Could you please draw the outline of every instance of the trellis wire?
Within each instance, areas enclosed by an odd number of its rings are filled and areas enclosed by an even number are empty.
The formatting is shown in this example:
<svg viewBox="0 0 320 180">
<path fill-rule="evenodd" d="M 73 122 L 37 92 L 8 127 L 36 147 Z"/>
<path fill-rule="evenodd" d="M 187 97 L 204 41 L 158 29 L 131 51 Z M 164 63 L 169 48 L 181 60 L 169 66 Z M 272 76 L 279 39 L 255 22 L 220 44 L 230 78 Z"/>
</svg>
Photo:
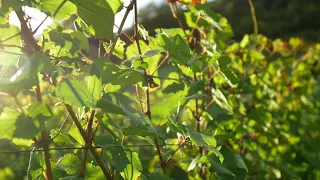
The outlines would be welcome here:
<svg viewBox="0 0 320 180">
<path fill-rule="evenodd" d="M 151 147 L 155 145 L 150 144 L 132 145 L 117 145 L 111 144 L 109 145 L 105 145 L 104 147 L 100 146 L 96 146 L 93 148 L 98 149 L 114 148 L 117 147 Z M 0 154 L 6 154 L 23 153 L 37 152 L 41 152 L 44 150 L 42 149 L 27 149 L 29 150 L 25 150 L 9 151 L 0 151 Z M 85 147 L 57 147 L 55 148 L 49 148 L 49 151 L 69 150 L 74 150 L 85 149 L 89 149 Z M 162 146 L 178 146 L 181 144 L 162 144 L 164 145 L 159 145 Z"/>
</svg>

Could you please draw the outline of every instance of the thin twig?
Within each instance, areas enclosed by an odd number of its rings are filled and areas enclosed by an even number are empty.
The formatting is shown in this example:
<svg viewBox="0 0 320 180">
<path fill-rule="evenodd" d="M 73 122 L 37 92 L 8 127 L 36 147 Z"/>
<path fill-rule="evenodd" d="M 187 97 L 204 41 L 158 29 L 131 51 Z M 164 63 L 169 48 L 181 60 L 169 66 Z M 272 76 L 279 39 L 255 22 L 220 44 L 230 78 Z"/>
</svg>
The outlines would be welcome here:
<svg viewBox="0 0 320 180">
<path fill-rule="evenodd" d="M 53 140 L 54 139 L 61 133 L 62 129 L 64 126 L 66 122 L 69 117 L 69 112 L 68 114 L 60 127 L 56 135 L 50 139 Z"/>
<path fill-rule="evenodd" d="M 165 164 L 167 164 L 175 154 L 185 143 L 185 139 L 183 139 L 183 140 L 180 144 L 179 146 L 173 153 L 166 161 Z"/>
<path fill-rule="evenodd" d="M 144 114 L 145 113 L 142 105 L 142 102 L 140 97 L 139 88 L 138 84 L 135 85 L 136 89 L 136 93 L 137 97 L 140 107 L 141 113 Z"/>
<path fill-rule="evenodd" d="M 165 58 L 160 62 L 156 68 L 151 74 L 152 77 L 156 71 L 168 60 L 169 56 L 169 53 L 166 57 L 165 55 Z"/>
<path fill-rule="evenodd" d="M 99 127 L 100 127 L 101 121 L 103 117 L 104 113 L 102 113 L 99 119 L 98 119 L 96 127 L 91 137 L 90 141 L 93 142 L 94 136 L 95 138 L 96 132 L 97 132 Z"/>
<path fill-rule="evenodd" d="M 129 12 L 133 9 L 133 5 L 135 1 L 136 0 L 132 0 L 128 7 L 127 8 L 124 16 L 121 23 L 119 29 L 118 27 L 117 35 L 112 43 L 112 45 L 108 54 L 107 58 L 110 60 L 115 47 L 118 39 L 120 36 L 125 22 L 128 16 Z"/>
<path fill-rule="evenodd" d="M 179 15 L 178 8 L 176 2 L 176 1 L 172 3 L 171 1 L 169 4 L 174 18 L 177 19 L 178 23 L 180 27 L 183 31 L 184 35 L 186 36 L 185 28 L 184 27 L 182 23 Z"/>
<path fill-rule="evenodd" d="M 139 56 L 140 54 L 140 58 L 143 62 L 141 47 L 140 46 L 139 40 L 138 25 L 138 19 L 137 6 L 137 2 L 136 0 L 132 0 L 132 2 L 134 5 L 134 22 L 135 20 L 134 27 L 134 35 L 138 50 Z M 154 137 L 154 142 L 158 153 L 163 173 L 165 173 L 165 161 L 162 156 L 159 144 L 157 139 L 155 138 Z M 152 122 L 151 112 L 151 110 L 150 95 L 149 88 L 146 89 L 147 106 L 147 110 L 145 113 Z M 148 75 L 145 69 L 144 70 L 144 74 L 146 83 L 148 84 Z"/>
<path fill-rule="evenodd" d="M 45 172 L 46 178 L 47 180 L 51 180 L 53 179 L 52 174 L 50 158 L 50 154 L 48 148 L 49 150 L 49 142 L 45 142 L 47 143 L 43 143 L 42 146 L 44 154 L 46 167 L 46 174 Z M 46 130 L 43 130 L 41 133 L 41 137 L 42 141 L 47 141 L 48 138 L 49 140 L 49 137 Z"/>
<path fill-rule="evenodd" d="M 91 135 L 92 125 L 95 113 L 95 109 L 94 111 L 93 109 L 87 123 L 86 131 L 88 138 L 89 139 L 85 139 L 85 147 L 87 147 L 90 145 L 88 144 L 92 144 L 91 139 Z M 87 157 L 88 149 L 87 148 L 82 150 L 82 157 L 81 162 L 82 160 L 79 176 L 80 177 L 84 178 L 85 169 L 86 167 Z"/>
<path fill-rule="evenodd" d="M 49 16 L 47 15 L 37 27 L 32 33 L 35 34 L 42 25 L 46 20 Z"/>
<path fill-rule="evenodd" d="M 15 96 L 14 95 L 14 99 L 19 109 L 19 110 L 23 115 L 24 113 L 24 111 L 17 97 Z"/>
<path fill-rule="evenodd" d="M 217 75 L 220 71 L 220 69 L 219 69 L 208 78 L 207 82 L 211 81 L 211 79 L 213 79 L 215 75 Z"/>
<path fill-rule="evenodd" d="M 256 17 L 255 12 L 254 4 L 253 4 L 252 0 L 248 0 L 249 6 L 250 6 L 251 14 L 253 22 L 253 24 L 254 34 L 258 34 L 258 25 Z"/>
<path fill-rule="evenodd" d="M 193 35 L 196 28 L 197 27 L 194 27 L 191 32 L 190 35 L 191 35 L 188 40 L 188 41 L 190 44 L 193 38 Z M 195 25 L 197 25 L 200 19 L 201 18 L 200 13 L 199 13 L 196 20 Z"/>
</svg>

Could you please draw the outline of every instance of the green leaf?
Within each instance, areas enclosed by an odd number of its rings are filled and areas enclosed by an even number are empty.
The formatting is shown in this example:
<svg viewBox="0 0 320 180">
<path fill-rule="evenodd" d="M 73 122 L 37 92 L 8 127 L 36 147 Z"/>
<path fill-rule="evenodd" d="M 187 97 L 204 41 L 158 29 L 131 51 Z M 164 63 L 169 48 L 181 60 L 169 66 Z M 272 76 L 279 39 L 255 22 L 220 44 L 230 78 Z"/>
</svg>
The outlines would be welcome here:
<svg viewBox="0 0 320 180">
<path fill-rule="evenodd" d="M 219 157 L 220 162 L 223 162 L 224 160 L 224 156 L 213 146 L 211 145 L 216 145 L 216 143 L 211 141 L 213 140 L 208 138 L 207 136 L 202 134 L 198 132 L 188 130 L 188 134 L 187 135 L 189 136 L 193 143 L 198 144 L 196 145 L 201 146 L 206 148 L 210 151 L 214 152 L 217 157 Z M 208 141 L 211 144 L 207 144 Z"/>
<path fill-rule="evenodd" d="M 162 91 L 165 95 L 166 94 L 175 93 L 179 91 L 183 91 L 185 87 L 184 83 L 174 83 L 169 85 Z"/>
<path fill-rule="evenodd" d="M 170 58 L 172 58 L 175 63 L 180 64 L 185 65 L 192 57 L 189 46 L 181 36 L 179 35 L 178 34 L 173 37 L 173 39 L 163 32 L 160 34 L 158 34 L 158 39 L 157 37 L 159 48 L 160 50 L 165 51 L 169 54 Z"/>
<path fill-rule="evenodd" d="M 110 113 L 117 114 L 128 115 L 130 114 L 130 110 L 135 110 L 129 105 L 133 103 L 133 101 L 128 97 L 122 94 L 118 93 L 105 93 L 102 98 L 98 103 L 98 107 L 99 107 L 105 111 L 105 112 Z"/>
<path fill-rule="evenodd" d="M 8 24 L 8 18 L 12 10 L 20 10 L 18 9 L 22 7 L 23 1 L 19 0 L 1 0 L 0 3 L 0 25 L 7 26 Z"/>
<path fill-rule="evenodd" d="M 227 68 L 221 68 L 220 70 L 220 74 L 221 72 L 224 76 L 226 80 L 231 80 L 229 81 L 233 84 L 237 84 L 239 82 L 239 78 L 237 76 L 231 69 Z"/>
<path fill-rule="evenodd" d="M 76 125 L 72 125 L 72 126 L 68 132 L 68 136 L 69 135 L 81 145 L 85 145 L 85 141 L 82 136 Z"/>
<path fill-rule="evenodd" d="M 249 43 L 249 36 L 247 33 L 243 38 L 240 43 L 240 46 L 241 48 L 245 48 Z"/>
<path fill-rule="evenodd" d="M 56 137 L 53 140 L 54 142 L 60 144 L 58 143 L 62 143 L 76 145 L 77 141 L 76 140 L 72 138 L 72 136 L 67 133 L 63 132 L 63 131 L 59 133 L 59 134 L 60 135 L 56 136 L 57 135 L 59 131 L 58 129 L 52 129 L 50 132 L 50 136 L 51 138 Z"/>
<path fill-rule="evenodd" d="M 35 125 L 34 121 L 31 117 L 27 117 L 23 115 L 22 115 L 16 120 L 15 125 L 16 126 L 15 131 L 13 135 L 15 137 L 26 139 L 31 139 L 37 135 L 41 130 Z"/>
<path fill-rule="evenodd" d="M 289 44 L 294 48 L 296 48 L 300 46 L 300 44 L 301 46 L 303 41 L 299 38 L 298 38 L 293 37 L 289 39 Z"/>
<path fill-rule="evenodd" d="M 30 88 L 38 82 L 38 78 L 32 69 L 32 65 L 30 60 L 26 60 L 24 64 L 9 78 L 0 78 L 0 92 L 6 93 L 12 95 L 12 96 L 16 96 L 21 90 Z"/>
<path fill-rule="evenodd" d="M 44 126 L 44 121 L 40 122 L 38 121 L 37 125 L 37 127 L 35 123 L 43 117 L 47 116 L 47 118 L 51 116 L 51 114 L 50 110 L 45 104 L 36 102 L 37 103 L 34 103 L 25 110 L 26 116 L 13 109 L 5 108 L 0 117 L 0 138 L 6 138 L 10 139 L 13 137 L 25 139 L 30 139 L 34 137 L 39 133 L 41 129 L 39 126 Z"/>
<path fill-rule="evenodd" d="M 193 159 L 188 168 L 188 171 L 192 171 L 195 167 L 199 161 L 201 157 L 199 154 L 197 157 Z"/>
<path fill-rule="evenodd" d="M 148 179 L 151 180 L 173 180 L 173 179 L 169 177 L 158 172 L 154 172 L 156 173 L 152 173 L 148 175 Z"/>
<path fill-rule="evenodd" d="M 117 114 L 121 114 L 126 116 L 130 118 L 130 125 L 132 126 L 136 126 L 136 125 L 142 128 L 142 129 L 146 129 L 150 132 L 153 132 L 153 134 L 157 134 L 150 120 L 138 110 L 132 107 L 131 105 L 133 101 L 128 97 L 122 94 L 118 93 L 105 93 L 102 98 L 98 103 L 98 107 L 99 107 L 105 112 L 107 112 Z"/>
<path fill-rule="evenodd" d="M 189 46 L 185 41 L 180 35 L 175 35 L 174 37 L 174 41 L 175 47 L 174 52 L 172 52 L 170 53 L 170 57 L 174 59 L 177 63 L 182 64 L 186 64 L 192 57 Z"/>
<path fill-rule="evenodd" d="M 222 30 L 222 29 L 219 24 L 220 17 L 209 7 L 205 5 L 198 3 L 196 5 L 192 6 L 190 6 L 190 12 L 185 13 L 186 19 L 186 21 L 189 27 L 195 28 L 198 27 L 203 27 L 206 29 L 212 28 L 212 27 Z M 197 23 L 198 16 L 200 18 Z"/>
<path fill-rule="evenodd" d="M 52 60 L 49 55 L 45 55 L 39 52 L 35 52 L 37 53 L 34 53 L 31 59 L 32 63 L 32 67 L 33 66 L 37 67 L 37 72 L 41 72 L 52 73 L 55 69 L 55 67 L 51 61 Z"/>
<path fill-rule="evenodd" d="M 59 57 L 78 57 L 81 49 L 88 51 L 89 50 L 89 46 L 87 42 L 88 41 L 86 36 L 82 33 L 77 31 L 71 30 L 66 30 L 62 31 L 62 29 L 59 25 L 57 28 L 49 30 L 48 32 L 46 31 L 42 34 L 50 41 L 43 44 L 45 45 L 44 49 L 49 50 L 50 50 L 50 54 Z"/>
<path fill-rule="evenodd" d="M 231 63 L 231 58 L 228 56 L 222 56 L 218 58 L 219 66 L 222 68 L 227 68 L 227 65 Z"/>
<path fill-rule="evenodd" d="M 122 172 L 127 166 L 130 162 L 128 158 L 127 159 L 127 155 L 124 150 L 119 141 L 109 136 L 105 135 L 100 135 L 95 137 L 95 143 L 101 147 L 105 147 L 108 152 L 107 155 L 107 157 L 112 166 L 115 166 L 117 172 Z"/>
<path fill-rule="evenodd" d="M 103 173 L 103 172 L 99 166 L 95 166 L 90 163 L 86 163 L 85 172 L 85 179 L 95 179 L 93 180 L 105 179 L 105 177 Z M 81 180 L 83 180 L 82 178 Z"/>
<path fill-rule="evenodd" d="M 65 154 L 57 163 L 57 168 L 61 170 L 66 172 L 69 176 L 70 175 L 78 174 L 78 172 L 81 162 L 79 158 L 74 154 L 68 153 L 69 154 Z"/>
<path fill-rule="evenodd" d="M 172 121 L 170 118 L 168 118 L 167 125 L 173 132 L 176 132 L 181 134 L 186 135 L 188 134 L 188 130 L 187 130 L 186 126 L 180 123 Z"/>
<path fill-rule="evenodd" d="M 47 104 L 40 102 L 34 102 L 25 110 L 25 114 L 29 117 L 31 117 L 33 122 L 34 121 L 37 125 L 37 127 L 41 130 L 43 129 L 51 123 L 52 123 L 52 120 L 55 120 L 53 116 L 52 118 L 52 113 L 50 108 Z"/>
<path fill-rule="evenodd" d="M 247 169 L 246 165 L 240 155 L 236 154 L 235 155 L 229 147 L 222 146 L 224 147 L 221 148 L 221 152 L 225 158 L 225 161 L 221 164 L 229 170 L 233 172 L 233 175 L 223 172 L 217 172 L 218 177 L 219 177 L 222 179 L 246 179 Z"/>
<path fill-rule="evenodd" d="M 199 93 L 202 93 L 203 88 L 204 90 L 205 84 L 203 81 L 195 81 L 191 83 L 189 87 L 188 92 L 187 98 L 191 97 Z"/>
<path fill-rule="evenodd" d="M 102 57 L 95 60 L 95 61 L 92 67 L 91 72 L 90 74 L 95 75 L 102 78 L 102 83 L 105 84 L 109 83 L 114 80 L 116 79 L 116 74 L 120 71 L 121 71 L 120 67 L 109 61 L 107 58 Z"/>
<path fill-rule="evenodd" d="M 114 51 L 111 53 L 121 59 L 125 58 L 124 57 L 124 54 L 125 48 L 123 47 L 127 44 L 119 38 L 116 43 L 115 48 L 114 46 Z M 110 49 L 112 44 L 109 44 L 105 42 L 103 42 L 103 46 L 107 53 L 109 53 Z"/>
<path fill-rule="evenodd" d="M 155 31 L 157 34 L 161 34 L 159 33 L 163 32 L 169 36 L 181 35 L 179 36 L 183 37 L 185 36 L 184 31 L 184 30 L 180 28 L 174 28 L 166 29 L 160 28 L 162 29 L 155 29 Z"/>
<path fill-rule="evenodd" d="M 158 45 L 160 46 L 161 50 L 166 51 L 170 52 L 169 53 L 174 51 L 174 44 L 172 40 L 168 37 L 168 35 L 162 32 L 161 34 L 158 34 L 157 39 Z"/>
<path fill-rule="evenodd" d="M 149 37 L 148 32 L 144 27 L 142 24 L 138 24 L 138 31 L 140 35 L 144 40 L 148 40 Z"/>
<path fill-rule="evenodd" d="M 33 103 L 27 108 L 25 112 L 26 114 L 27 115 L 32 118 L 36 118 L 41 115 L 41 116 L 45 116 L 48 117 L 52 116 L 52 113 L 49 107 L 49 106 L 42 102 L 35 102 Z"/>
<path fill-rule="evenodd" d="M 113 53 L 113 55 L 115 55 L 121 59 L 125 58 L 124 57 L 124 52 L 125 48 L 123 47 L 127 44 L 125 42 L 120 39 L 118 39 L 118 41 L 116 43 Z"/>
<path fill-rule="evenodd" d="M 167 118 L 172 117 L 172 115 L 176 112 L 178 107 L 183 104 L 187 100 L 183 97 L 185 97 L 186 93 L 185 91 L 178 91 L 178 92 L 170 94 L 171 95 L 166 95 L 166 98 L 155 103 L 152 107 L 153 111 L 152 116 L 153 123 L 158 124 L 156 125 L 161 125 L 167 122 Z"/>
<path fill-rule="evenodd" d="M 225 159 L 225 161 L 223 163 L 224 166 L 229 167 L 233 167 L 243 169 L 247 171 L 247 169 L 246 165 L 243 160 L 241 156 L 238 154 L 233 153 L 233 152 L 229 147 L 223 146 L 221 149 L 221 153 L 224 155 Z"/>
<path fill-rule="evenodd" d="M 28 179 L 39 179 L 43 177 L 43 170 L 41 161 L 43 158 L 43 153 L 39 152 L 34 152 L 35 148 L 34 147 L 30 153 L 29 162 L 27 170 L 27 175 Z"/>
<path fill-rule="evenodd" d="M 77 13 L 77 8 L 72 2 L 64 0 L 40 0 L 39 5 L 36 6 L 40 11 L 44 12 L 55 19 L 56 20 L 60 20 L 65 19 L 72 15 Z"/>
<path fill-rule="evenodd" d="M 128 164 L 127 165 L 123 172 L 120 173 L 123 178 L 126 179 L 139 179 L 140 175 L 142 171 L 143 170 L 142 165 L 140 161 L 139 154 L 137 152 L 127 151 L 126 153 L 127 155 L 128 160 L 129 158 L 130 163 Z"/>
<path fill-rule="evenodd" d="M 81 19 L 84 22 L 81 24 L 87 26 L 83 28 L 88 29 L 87 33 L 88 33 L 96 38 L 100 39 L 101 38 L 107 38 L 112 39 L 113 37 L 114 15 L 114 13 L 107 1 L 101 1 L 81 0 L 72 0 L 72 1 L 77 7 L 77 14 Z"/>
<path fill-rule="evenodd" d="M 203 134 L 201 134 L 201 135 L 203 139 L 206 143 L 207 144 L 210 146 L 215 147 L 217 146 L 217 142 L 216 139 L 212 136 L 207 135 Z"/>
<path fill-rule="evenodd" d="M 222 174 L 226 174 L 232 177 L 236 176 L 228 169 L 221 164 L 217 158 L 216 158 L 212 155 L 210 156 L 202 156 L 200 160 L 199 161 L 199 162 L 206 163 L 208 164 L 210 168 L 209 169 L 210 172 L 214 172 Z"/>
<path fill-rule="evenodd" d="M 108 63 L 105 58 L 101 58 L 97 60 L 96 60 L 94 65 L 91 71 L 92 71 L 91 74 L 95 74 L 102 77 L 102 81 L 104 85 L 105 84 L 111 83 L 113 85 L 120 85 L 122 89 L 123 89 L 131 85 L 136 84 L 140 82 L 144 82 L 145 80 L 144 71 L 139 69 L 131 69 L 125 68 L 127 69 L 122 69 L 118 66 L 114 64 L 109 61 Z"/>
<path fill-rule="evenodd" d="M 121 130 L 124 135 L 127 136 L 132 136 L 149 137 L 155 137 L 156 135 L 152 132 L 145 128 L 140 126 L 130 126 L 126 128 L 124 128 Z"/>
<path fill-rule="evenodd" d="M 57 86 L 55 91 L 57 96 L 62 99 L 62 101 L 66 103 L 75 105 L 78 107 L 84 107 L 82 106 L 91 107 L 96 107 L 96 104 L 98 100 L 97 96 L 98 95 L 92 92 L 91 92 L 78 81 L 76 80 L 65 79 Z"/>
<path fill-rule="evenodd" d="M 127 59 L 124 60 L 126 61 L 130 61 L 137 60 L 141 58 L 146 58 L 154 56 L 158 54 L 160 52 L 157 50 L 150 50 L 146 52 L 140 56 L 139 54 L 139 56 L 135 56 Z"/>
<path fill-rule="evenodd" d="M 5 52 L 0 52 L 0 56 L 1 62 L 0 60 L 0 65 L 4 66 L 4 70 L 7 71 L 7 69 L 5 68 L 12 66 L 16 67 L 18 66 L 18 62 L 20 55 L 14 54 L 10 54 L 10 52 L 12 53 L 16 53 L 20 54 L 21 52 L 21 48 L 18 48 L 22 45 L 20 43 L 21 39 L 20 32 L 19 28 L 11 25 L 9 27 L 5 28 L 0 28 L 0 46 L 2 51 L 7 51 Z M 2 76 L 0 72 L 0 77 Z M 5 2 L 8 3 L 12 3 L 10 2 Z M 4 41 L 5 39 L 5 42 L 1 42 Z"/>
<path fill-rule="evenodd" d="M 62 178 L 61 179 L 61 180 L 83 180 L 83 178 L 76 176 L 66 176 Z M 60 180 L 60 179 L 59 179 L 59 180 Z"/>
<path fill-rule="evenodd" d="M 207 146 L 206 142 L 204 141 L 200 133 L 198 132 L 193 131 L 189 131 L 188 134 L 193 143 L 194 143 L 200 146 Z"/>
<path fill-rule="evenodd" d="M 17 110 L 6 107 L 5 107 L 2 113 L 1 112 L 0 121 L 0 138 L 6 138 L 11 139 L 14 133 L 16 128 L 15 123 L 19 117 L 20 116 L 20 112 L 17 111 Z"/>
<path fill-rule="evenodd" d="M 108 0 L 108 3 L 114 14 L 114 16 L 117 12 L 121 11 L 122 7 L 123 9 L 123 0 Z"/>
<path fill-rule="evenodd" d="M 96 77 L 98 76 L 92 75 L 94 76 L 89 76 L 88 79 L 88 83 L 87 88 L 89 91 L 89 92 L 93 98 L 93 99 L 97 100 L 100 99 L 100 98 L 102 94 L 102 82 L 101 78 Z"/>
<path fill-rule="evenodd" d="M 256 50 L 251 50 L 253 49 L 249 50 L 249 56 L 254 59 L 257 60 L 261 60 L 265 59 L 265 56 L 260 52 Z"/>
</svg>

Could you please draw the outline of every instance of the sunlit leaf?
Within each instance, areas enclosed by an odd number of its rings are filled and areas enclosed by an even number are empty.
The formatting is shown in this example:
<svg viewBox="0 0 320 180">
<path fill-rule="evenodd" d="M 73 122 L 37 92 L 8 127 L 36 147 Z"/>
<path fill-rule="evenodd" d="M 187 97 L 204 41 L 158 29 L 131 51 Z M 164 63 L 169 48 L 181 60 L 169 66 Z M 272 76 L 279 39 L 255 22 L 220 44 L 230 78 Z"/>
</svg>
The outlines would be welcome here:
<svg viewBox="0 0 320 180">
<path fill-rule="evenodd" d="M 81 162 L 79 158 L 74 154 L 68 153 L 69 154 L 65 154 L 57 163 L 57 168 L 64 171 L 69 175 L 72 175 L 77 173 L 79 169 Z"/>
<path fill-rule="evenodd" d="M 90 91 L 79 82 L 81 81 L 66 79 L 64 79 L 57 87 L 55 93 L 56 91 L 57 96 L 61 98 L 64 102 L 69 104 L 73 104 L 79 107 L 84 107 L 82 106 L 91 107 L 96 107 L 96 104 L 98 100 L 97 97 L 98 97 L 96 93 L 90 93 Z"/>
<path fill-rule="evenodd" d="M 77 15 L 79 16 L 86 26 L 86 27 L 83 28 L 89 28 L 88 32 L 93 36 L 97 38 L 112 38 L 113 33 L 114 17 L 114 13 L 107 1 L 94 1 L 94 2 L 90 0 L 72 0 L 72 1 L 77 7 Z"/>
<path fill-rule="evenodd" d="M 39 5 L 36 7 L 41 11 L 47 13 L 48 15 L 53 17 L 55 20 L 59 20 L 68 18 L 70 15 L 78 13 L 77 12 L 77 8 L 74 4 L 69 1 L 61 0 L 40 0 Z"/>
</svg>

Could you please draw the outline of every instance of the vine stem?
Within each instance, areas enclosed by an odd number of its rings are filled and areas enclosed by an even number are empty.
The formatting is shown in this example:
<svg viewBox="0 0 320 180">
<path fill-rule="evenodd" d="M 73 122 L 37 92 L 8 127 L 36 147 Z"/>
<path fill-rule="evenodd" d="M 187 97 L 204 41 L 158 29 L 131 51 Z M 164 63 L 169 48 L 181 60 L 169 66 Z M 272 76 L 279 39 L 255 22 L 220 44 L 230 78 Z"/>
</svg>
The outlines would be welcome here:
<svg viewBox="0 0 320 180">
<path fill-rule="evenodd" d="M 19 110 L 23 115 L 24 113 L 24 111 L 17 97 L 15 96 L 14 95 L 14 99 L 19 109 Z"/>
<path fill-rule="evenodd" d="M 166 56 L 165 57 L 159 64 L 156 68 L 151 74 L 152 77 L 156 71 L 168 60 L 169 56 L 169 54 Z"/>
<path fill-rule="evenodd" d="M 136 93 L 140 108 L 142 114 L 144 114 L 145 113 L 143 108 L 141 98 L 140 97 L 139 88 L 138 84 L 135 85 L 136 91 Z"/>
<path fill-rule="evenodd" d="M 95 110 L 92 111 L 87 123 L 86 132 L 88 137 L 85 141 L 85 147 L 89 147 L 87 146 L 92 143 L 91 140 L 91 134 L 93 121 L 95 113 Z M 82 162 L 80 170 L 79 176 L 84 178 L 86 165 L 88 149 L 86 148 L 82 150 Z"/>
<path fill-rule="evenodd" d="M 199 108 L 200 110 L 199 106 L 198 99 L 195 99 L 195 109 L 196 107 L 194 114 L 196 126 L 196 130 L 199 134 L 201 130 L 200 129 L 200 123 Z M 201 166 L 200 176 L 204 179 L 206 179 L 206 169 L 205 164 L 201 163 L 200 168 Z M 199 41 L 197 40 L 197 36 L 192 39 L 194 39 L 193 48 L 196 49 Z M 199 154 L 202 155 L 203 155 L 204 152 L 202 147 L 200 145 L 199 148 Z M 195 82 L 197 79 L 197 75 L 198 74 L 194 73 L 193 81 Z M 200 80 L 202 80 L 202 76 L 200 76 Z"/>
<path fill-rule="evenodd" d="M 141 55 L 142 53 L 139 41 L 138 26 L 138 20 L 137 5 L 137 1 L 135 0 L 133 0 L 130 2 L 134 4 L 134 22 L 135 20 L 134 27 L 134 35 L 137 46 L 138 52 L 140 56 L 140 58 L 143 62 L 143 59 Z M 165 172 L 166 166 L 165 161 L 162 156 L 158 140 L 155 138 L 154 137 L 154 142 L 157 150 L 160 161 L 161 167 L 164 174 Z M 149 86 L 146 91 L 147 107 L 147 111 L 145 113 L 152 122 L 151 112 L 151 108 L 150 97 Z M 144 74 L 146 83 L 148 84 L 148 75 L 146 71 L 146 69 L 144 69 Z"/>
<path fill-rule="evenodd" d="M 165 164 L 167 164 L 176 153 L 185 143 L 185 139 L 183 139 L 183 140 L 178 147 L 168 159 L 166 160 Z"/>
<path fill-rule="evenodd" d="M 176 2 L 172 3 L 172 2 L 169 3 L 170 7 L 170 8 L 172 12 L 173 18 L 174 16 L 175 20 L 176 18 L 180 27 L 183 31 L 184 35 L 186 36 L 185 28 L 184 27 L 181 21 L 180 17 L 178 13 L 178 8 Z"/>
<path fill-rule="evenodd" d="M 103 172 L 105 176 L 108 180 L 112 180 L 113 178 L 109 171 L 106 168 L 95 149 L 92 145 L 92 143 L 89 143 L 87 148 L 89 148 L 96 161 L 98 165 L 101 169 Z M 65 106 L 70 115 L 78 129 L 81 135 L 86 142 L 89 139 L 86 133 L 82 127 L 75 114 L 72 108 L 69 104 L 65 104 Z"/>
<path fill-rule="evenodd" d="M 27 23 L 28 23 L 25 19 L 25 14 L 21 7 L 20 9 L 15 11 L 16 14 L 20 22 L 21 26 L 21 35 L 24 40 L 25 43 L 27 48 L 27 51 L 23 52 L 25 53 L 29 56 L 31 56 L 33 52 L 34 51 L 32 50 L 41 52 L 41 48 L 37 43 L 37 42 L 33 36 L 33 34 L 32 30 L 28 27 Z M 44 155 L 45 163 L 46 165 L 45 174 L 44 176 L 46 180 L 51 180 L 53 179 L 51 166 L 49 148 L 49 143 L 51 142 L 46 140 L 50 139 L 46 130 L 45 128 L 41 133 L 41 141 L 46 142 L 42 144 Z M 41 84 L 37 83 L 36 88 L 36 93 L 37 101 L 41 102 L 42 98 L 40 89 L 40 85 Z"/>
<path fill-rule="evenodd" d="M 248 0 L 249 6 L 250 6 L 251 14 L 253 22 L 253 24 L 254 34 L 256 34 L 257 36 L 258 32 L 258 25 L 256 17 L 255 12 L 254 4 L 253 4 L 252 0 Z"/>
<path fill-rule="evenodd" d="M 135 2 L 135 0 L 132 0 L 128 7 L 127 8 L 124 16 L 118 29 L 117 34 L 113 42 L 112 41 L 112 45 L 109 52 L 107 56 L 108 59 L 110 60 L 115 47 L 118 39 L 119 39 L 120 36 L 125 22 L 127 18 L 129 13 L 133 8 L 133 6 Z"/>
<path fill-rule="evenodd" d="M 103 117 L 104 114 L 102 113 L 100 117 L 97 122 L 95 130 L 94 130 L 90 140 L 92 143 L 94 136 L 95 138 L 95 134 L 97 133 L 99 126 L 100 128 L 101 121 Z"/>
<path fill-rule="evenodd" d="M 51 140 L 55 139 L 61 132 L 63 127 L 64 127 L 65 124 L 69 117 L 69 112 L 68 114 L 64 120 L 57 133 L 54 137 L 51 138 Z"/>
<path fill-rule="evenodd" d="M 188 41 L 190 44 L 193 38 L 193 35 L 195 31 L 196 28 L 194 27 L 191 31 L 190 35 L 191 35 L 188 40 Z M 197 25 L 200 19 L 201 18 L 200 13 L 199 13 L 196 20 L 195 25 Z"/>
</svg>

